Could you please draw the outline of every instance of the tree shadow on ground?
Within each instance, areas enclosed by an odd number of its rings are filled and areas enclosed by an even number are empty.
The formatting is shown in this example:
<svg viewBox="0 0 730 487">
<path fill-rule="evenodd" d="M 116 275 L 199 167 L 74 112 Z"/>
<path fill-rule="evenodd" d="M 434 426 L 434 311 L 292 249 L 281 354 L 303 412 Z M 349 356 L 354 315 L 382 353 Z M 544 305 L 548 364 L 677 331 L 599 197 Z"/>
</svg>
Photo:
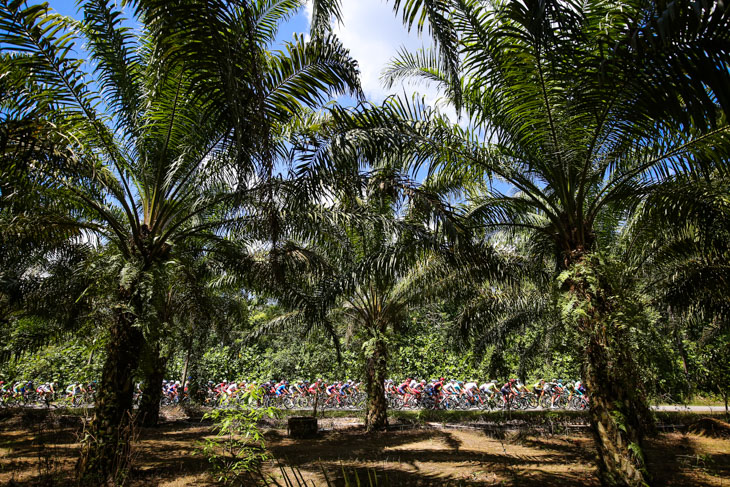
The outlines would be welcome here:
<svg viewBox="0 0 730 487">
<path fill-rule="evenodd" d="M 592 461 L 594 450 L 590 436 L 549 436 L 519 435 L 499 439 L 478 431 L 446 430 L 425 428 L 367 434 L 361 429 L 354 429 L 333 431 L 311 440 L 292 440 L 281 430 L 267 431 L 266 436 L 272 454 L 283 464 L 299 469 L 322 486 L 321 466 L 325 469 L 334 486 L 344 485 L 345 473 L 352 481 L 356 472 L 363 485 L 368 485 L 368 476 L 377 474 L 380 486 L 472 486 L 485 485 L 585 487 L 598 485 Z M 77 429 L 66 427 L 36 435 L 37 428 L 3 421 L 0 425 L 0 485 L 30 486 L 47 485 L 48 473 L 56 475 L 53 485 L 73 485 L 75 459 L 78 454 Z M 216 485 L 207 475 L 209 464 L 203 455 L 195 455 L 196 444 L 211 433 L 209 425 L 178 421 L 140 430 L 135 468 L 129 479 L 131 487 L 165 484 L 174 485 Z M 655 475 L 655 485 L 716 485 L 730 476 L 730 443 L 726 440 L 705 439 L 697 436 L 675 433 L 649 438 L 645 449 L 650 469 Z M 54 460 L 44 467 L 41 438 Z M 268 471 L 273 474 L 279 469 L 275 466 Z"/>
<path fill-rule="evenodd" d="M 709 445 L 704 445 L 701 438 L 678 433 L 656 435 L 645 440 L 644 451 L 648 468 L 653 475 L 654 485 L 671 486 L 699 486 L 722 485 L 730 476 L 730 453 L 724 453 L 730 451 L 730 440 L 715 439 L 709 440 L 712 446 L 719 446 L 713 450 L 724 450 L 725 452 L 706 452 Z"/>
<path fill-rule="evenodd" d="M 490 438 L 492 451 L 475 450 L 456 435 L 447 431 L 430 429 L 421 429 L 394 433 L 368 435 L 359 430 L 327 435 L 319 439 L 295 441 L 270 438 L 278 445 L 269 446 L 272 453 L 285 464 L 313 472 L 325 468 L 334 485 L 344 485 L 345 475 L 352 477 L 353 470 L 366 480 L 369 472 L 389 481 L 386 485 L 465 485 L 485 485 L 505 483 L 509 485 L 542 485 L 585 486 L 597 483 L 591 474 L 586 476 L 585 469 L 574 472 L 559 471 L 567 462 L 584 458 L 579 447 L 556 448 L 554 453 L 522 446 L 516 454 L 514 445 Z M 420 467 L 428 463 L 428 471 Z"/>
</svg>

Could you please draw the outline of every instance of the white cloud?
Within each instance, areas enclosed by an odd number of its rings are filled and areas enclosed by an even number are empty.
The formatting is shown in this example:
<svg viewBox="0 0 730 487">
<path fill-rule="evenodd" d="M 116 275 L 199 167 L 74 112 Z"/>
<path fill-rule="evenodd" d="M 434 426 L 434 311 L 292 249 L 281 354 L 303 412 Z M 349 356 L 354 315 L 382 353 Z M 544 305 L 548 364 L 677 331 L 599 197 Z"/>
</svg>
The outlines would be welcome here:
<svg viewBox="0 0 730 487">
<path fill-rule="evenodd" d="M 422 84 L 406 83 L 387 89 L 383 86 L 380 78 L 383 71 L 389 62 L 402 47 L 412 52 L 424 46 L 429 47 L 433 41 L 425 30 L 419 38 L 414 28 L 410 33 L 403 24 L 400 15 L 395 13 L 391 2 L 380 0 L 342 0 L 342 10 L 343 24 L 333 26 L 335 33 L 359 63 L 363 90 L 368 100 L 378 103 L 391 94 L 405 94 L 409 97 L 415 92 L 425 96 L 427 103 L 434 106 L 440 97 L 438 91 L 434 86 Z M 452 120 L 456 120 L 455 112 L 452 107 L 439 106 Z M 308 1 L 305 11 L 307 18 L 311 20 L 312 6 Z"/>
</svg>

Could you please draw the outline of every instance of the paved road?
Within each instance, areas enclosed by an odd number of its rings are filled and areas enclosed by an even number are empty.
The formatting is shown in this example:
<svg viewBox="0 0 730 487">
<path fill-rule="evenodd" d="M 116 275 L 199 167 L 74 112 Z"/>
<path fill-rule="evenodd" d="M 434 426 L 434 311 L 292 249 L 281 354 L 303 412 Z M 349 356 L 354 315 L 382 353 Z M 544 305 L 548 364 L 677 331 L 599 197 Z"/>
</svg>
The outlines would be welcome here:
<svg viewBox="0 0 730 487">
<path fill-rule="evenodd" d="M 690 406 L 682 405 L 659 405 L 657 406 L 652 406 L 654 410 L 661 411 L 668 411 L 691 412 L 724 412 L 725 410 L 724 406 L 698 406 L 688 405 Z"/>
</svg>

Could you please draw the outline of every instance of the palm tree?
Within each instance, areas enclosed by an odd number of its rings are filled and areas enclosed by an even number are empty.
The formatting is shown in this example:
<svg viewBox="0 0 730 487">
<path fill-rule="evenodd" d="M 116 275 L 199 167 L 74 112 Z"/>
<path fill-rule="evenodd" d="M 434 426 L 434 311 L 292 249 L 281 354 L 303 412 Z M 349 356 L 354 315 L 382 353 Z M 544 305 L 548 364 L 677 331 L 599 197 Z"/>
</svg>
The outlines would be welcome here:
<svg viewBox="0 0 730 487">
<path fill-rule="evenodd" d="M 161 290 L 161 299 L 157 306 L 157 325 L 146 333 L 146 344 L 140 364 L 140 373 L 144 387 L 137 414 L 143 426 L 155 426 L 159 418 L 162 384 L 170 357 L 173 353 L 182 352 L 185 358 L 180 381 L 183 385 L 192 369 L 191 362 L 201 355 L 201 350 L 211 341 L 206 339 L 214 329 L 217 335 L 228 333 L 230 329 L 247 323 L 248 296 L 237 283 L 233 284 L 225 281 L 227 266 L 216 257 L 222 251 L 227 258 L 233 257 L 238 261 L 250 259 L 245 250 L 225 251 L 212 246 L 205 252 L 197 248 L 187 248 L 180 246 L 174 258 L 167 261 L 158 286 Z M 197 382 L 190 392 L 191 397 L 197 394 Z M 246 273 L 251 274 L 249 263 Z"/>
<path fill-rule="evenodd" d="M 313 159 L 307 159 L 308 164 L 333 164 L 341 170 L 338 176 L 344 184 L 331 184 L 324 202 L 313 202 L 310 214 L 327 213 L 329 218 L 316 217 L 319 230 L 314 234 L 290 228 L 283 251 L 277 252 L 278 265 L 285 267 L 284 278 L 266 290 L 285 311 L 256 331 L 254 336 L 278 328 L 298 329 L 307 333 L 315 327 L 324 328 L 332 338 L 335 349 L 339 355 L 339 329 L 346 328 L 346 335 L 358 337 L 362 342 L 367 399 L 365 420 L 368 433 L 387 427 L 387 409 L 384 386 L 387 375 L 391 336 L 408 322 L 409 313 L 413 308 L 425 305 L 458 279 L 456 273 L 448 274 L 448 281 L 443 280 L 444 269 L 458 259 L 457 244 L 447 238 L 450 232 L 464 233 L 464 229 L 452 225 L 450 212 L 444 211 L 444 201 L 423 186 L 418 187 L 400 171 L 392 154 L 369 164 L 366 171 L 356 162 L 364 160 L 343 145 L 336 124 L 331 124 L 332 133 L 326 134 L 314 146 L 317 153 Z M 501 256 L 487 249 L 478 259 L 472 256 L 471 262 L 483 261 L 491 276 L 497 278 Z M 471 251 L 486 250 L 471 246 Z M 350 170 L 350 178 L 342 174 Z"/>
<path fill-rule="evenodd" d="M 285 44 L 284 51 L 268 52 L 280 23 L 302 7 L 302 1 L 148 1 L 130 2 L 140 23 L 141 35 L 129 29 L 114 2 L 99 0 L 83 4 L 84 20 L 77 22 L 53 13 L 48 6 L 5 1 L 0 2 L 0 24 L 3 45 L 16 51 L 2 58 L 2 73 L 9 73 L 13 96 L 4 98 L 3 115 L 30 135 L 31 144 L 20 138 L 7 146 L 21 149 L 29 163 L 22 177 L 51 204 L 22 210 L 25 231 L 42 238 L 42 222 L 57 219 L 72 227 L 85 229 L 116 248 L 123 264 L 118 276 L 116 307 L 90 437 L 81 468 L 83 475 L 104 479 L 113 474 L 124 440 L 118 432 L 131 410 L 132 377 L 144 339 L 143 330 L 154 326 L 159 295 L 155 276 L 185 242 L 206 249 L 247 230 L 264 211 L 273 194 L 272 172 L 278 156 L 284 153 L 283 128 L 302 107 L 317 107 L 335 93 L 359 93 L 357 66 L 337 39 L 320 29 L 308 42 L 301 36 Z M 82 60 L 73 57 L 75 47 L 84 41 L 95 69 L 87 74 Z"/>
<path fill-rule="evenodd" d="M 728 330 L 728 268 L 730 264 L 730 252 L 728 248 L 729 210 L 727 198 L 728 180 L 718 175 L 705 181 L 691 181 L 681 178 L 668 182 L 659 190 L 650 195 L 626 226 L 623 245 L 625 258 L 644 278 L 645 292 L 652 297 L 661 312 L 674 348 L 681 362 L 686 382 L 686 391 L 691 394 L 700 374 L 693 365 L 689 343 L 704 346 L 721 345 Z"/>
<path fill-rule="evenodd" d="M 316 245 L 298 245 L 307 251 L 310 265 L 301 267 L 299 275 L 289 272 L 286 285 L 278 289 L 278 300 L 288 311 L 269 322 L 258 333 L 282 326 L 297 326 L 306 330 L 318 325 L 329 331 L 339 354 L 338 324 L 346 326 L 350 335 L 356 335 L 364 339 L 363 352 L 366 362 L 364 367 L 367 397 L 366 427 L 368 431 L 383 429 L 387 424 L 384 384 L 387 377 L 388 335 L 407 321 L 409 308 L 420 291 L 415 284 L 419 274 L 414 264 L 419 258 L 406 252 L 404 239 L 399 239 L 384 219 L 373 221 L 359 221 L 326 229 Z"/>
<path fill-rule="evenodd" d="M 351 145 L 415 154 L 414 160 L 462 190 L 463 198 L 470 203 L 469 220 L 484 230 L 521 229 L 554 265 L 554 275 L 560 276 L 562 319 L 585 339 L 582 349 L 584 378 L 591 391 L 591 420 L 599 453 L 599 472 L 604 485 L 642 485 L 649 480 L 640 447 L 647 424 L 647 410 L 628 346 L 632 323 L 618 318 L 623 310 L 640 308 L 634 282 L 609 282 L 606 276 L 626 273 L 606 252 L 613 238 L 608 230 L 628 219 L 645 197 L 660 189 L 666 181 L 681 177 L 692 178 L 725 172 L 730 140 L 730 130 L 721 112 L 728 113 L 728 44 L 730 11 L 721 4 L 623 2 L 619 4 L 549 1 L 408 0 L 394 2 L 408 26 L 429 27 L 439 48 L 400 53 L 383 76 L 388 84 L 405 78 L 436 83 L 450 102 L 466 117 L 471 129 L 464 129 L 427 110 L 406 110 L 402 101 L 393 99 L 380 108 L 364 110 L 341 122 Z"/>
<path fill-rule="evenodd" d="M 444 297 L 451 308 L 456 310 L 454 322 L 456 333 L 464 347 L 471 345 L 476 356 L 482 356 L 489 352 L 489 365 L 487 372 L 492 377 L 505 377 L 511 372 L 507 366 L 507 355 L 516 353 L 519 361 L 517 375 L 525 384 L 528 370 L 534 370 L 536 359 L 546 352 L 551 352 L 557 347 L 552 344 L 564 342 L 565 332 L 554 304 L 557 288 L 547 266 L 541 256 L 532 254 L 526 249 L 520 248 L 516 236 L 499 234 L 489 236 L 490 245 L 499 248 L 505 259 L 517 263 L 513 268 L 519 267 L 519 278 L 494 280 L 485 278 L 483 273 L 465 273 L 458 269 L 450 270 L 458 274 L 460 281 L 455 282 Z"/>
</svg>

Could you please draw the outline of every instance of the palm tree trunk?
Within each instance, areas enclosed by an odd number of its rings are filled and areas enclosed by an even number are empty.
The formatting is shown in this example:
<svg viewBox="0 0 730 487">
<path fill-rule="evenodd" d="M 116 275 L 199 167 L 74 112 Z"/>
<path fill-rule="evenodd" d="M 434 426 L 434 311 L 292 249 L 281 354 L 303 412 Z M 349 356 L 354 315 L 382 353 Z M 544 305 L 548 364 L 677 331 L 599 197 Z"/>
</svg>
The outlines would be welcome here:
<svg viewBox="0 0 730 487">
<path fill-rule="evenodd" d="M 384 383 L 386 379 L 387 369 L 387 346 L 385 342 L 382 338 L 376 338 L 374 350 L 371 356 L 367 358 L 366 373 L 367 403 L 365 423 L 367 432 L 385 429 L 388 423 L 387 418 L 387 406 L 385 395 Z"/>
<path fill-rule="evenodd" d="M 583 378 L 590 394 L 590 420 L 598 453 L 597 460 L 599 477 L 603 486 L 635 487 L 649 485 L 650 478 L 645 466 L 642 447 L 645 433 L 653 427 L 652 416 L 643 392 L 638 367 L 631 352 L 630 320 L 630 313 L 622 314 L 630 308 L 636 309 L 635 303 L 621 303 L 614 287 L 614 272 L 607 276 L 603 262 L 586 255 L 577 260 L 569 269 L 571 277 L 566 283 L 570 305 L 581 310 L 573 314 L 570 322 L 586 340 L 583 352 Z M 626 299 L 630 293 L 623 293 L 620 299 Z"/>
<path fill-rule="evenodd" d="M 611 366 L 607 347 L 598 340 L 593 340 L 586 351 L 586 364 L 584 368 L 584 379 L 590 394 L 590 404 L 589 415 L 598 455 L 599 478 L 604 486 L 646 486 L 649 479 L 643 456 L 643 439 L 650 412 L 637 387 L 635 382 L 626 375 L 620 375 L 620 370 L 615 365 Z"/>
<path fill-rule="evenodd" d="M 182 387 L 181 395 L 184 393 L 185 385 L 188 380 L 188 372 L 191 353 L 191 346 L 187 347 L 186 357 L 183 369 L 182 376 L 180 380 Z"/>
<path fill-rule="evenodd" d="M 133 430 L 132 413 L 133 382 L 132 375 L 137 365 L 139 352 L 143 342 L 143 335 L 140 329 L 132 326 L 134 322 L 134 314 L 126 308 L 120 306 L 116 311 L 116 317 L 111 326 L 106 358 L 95 400 L 95 415 L 90 425 L 88 438 L 83 446 L 78 470 L 82 482 L 97 485 L 102 485 L 118 476 L 125 467 L 125 458 L 128 457 L 130 440 Z"/>
<path fill-rule="evenodd" d="M 155 344 L 145 348 L 145 355 L 142 366 L 143 378 L 143 389 L 139 409 L 140 424 L 146 427 L 156 426 L 159 420 L 162 383 L 165 374 L 167 358 L 161 356 L 159 344 Z"/>
</svg>

